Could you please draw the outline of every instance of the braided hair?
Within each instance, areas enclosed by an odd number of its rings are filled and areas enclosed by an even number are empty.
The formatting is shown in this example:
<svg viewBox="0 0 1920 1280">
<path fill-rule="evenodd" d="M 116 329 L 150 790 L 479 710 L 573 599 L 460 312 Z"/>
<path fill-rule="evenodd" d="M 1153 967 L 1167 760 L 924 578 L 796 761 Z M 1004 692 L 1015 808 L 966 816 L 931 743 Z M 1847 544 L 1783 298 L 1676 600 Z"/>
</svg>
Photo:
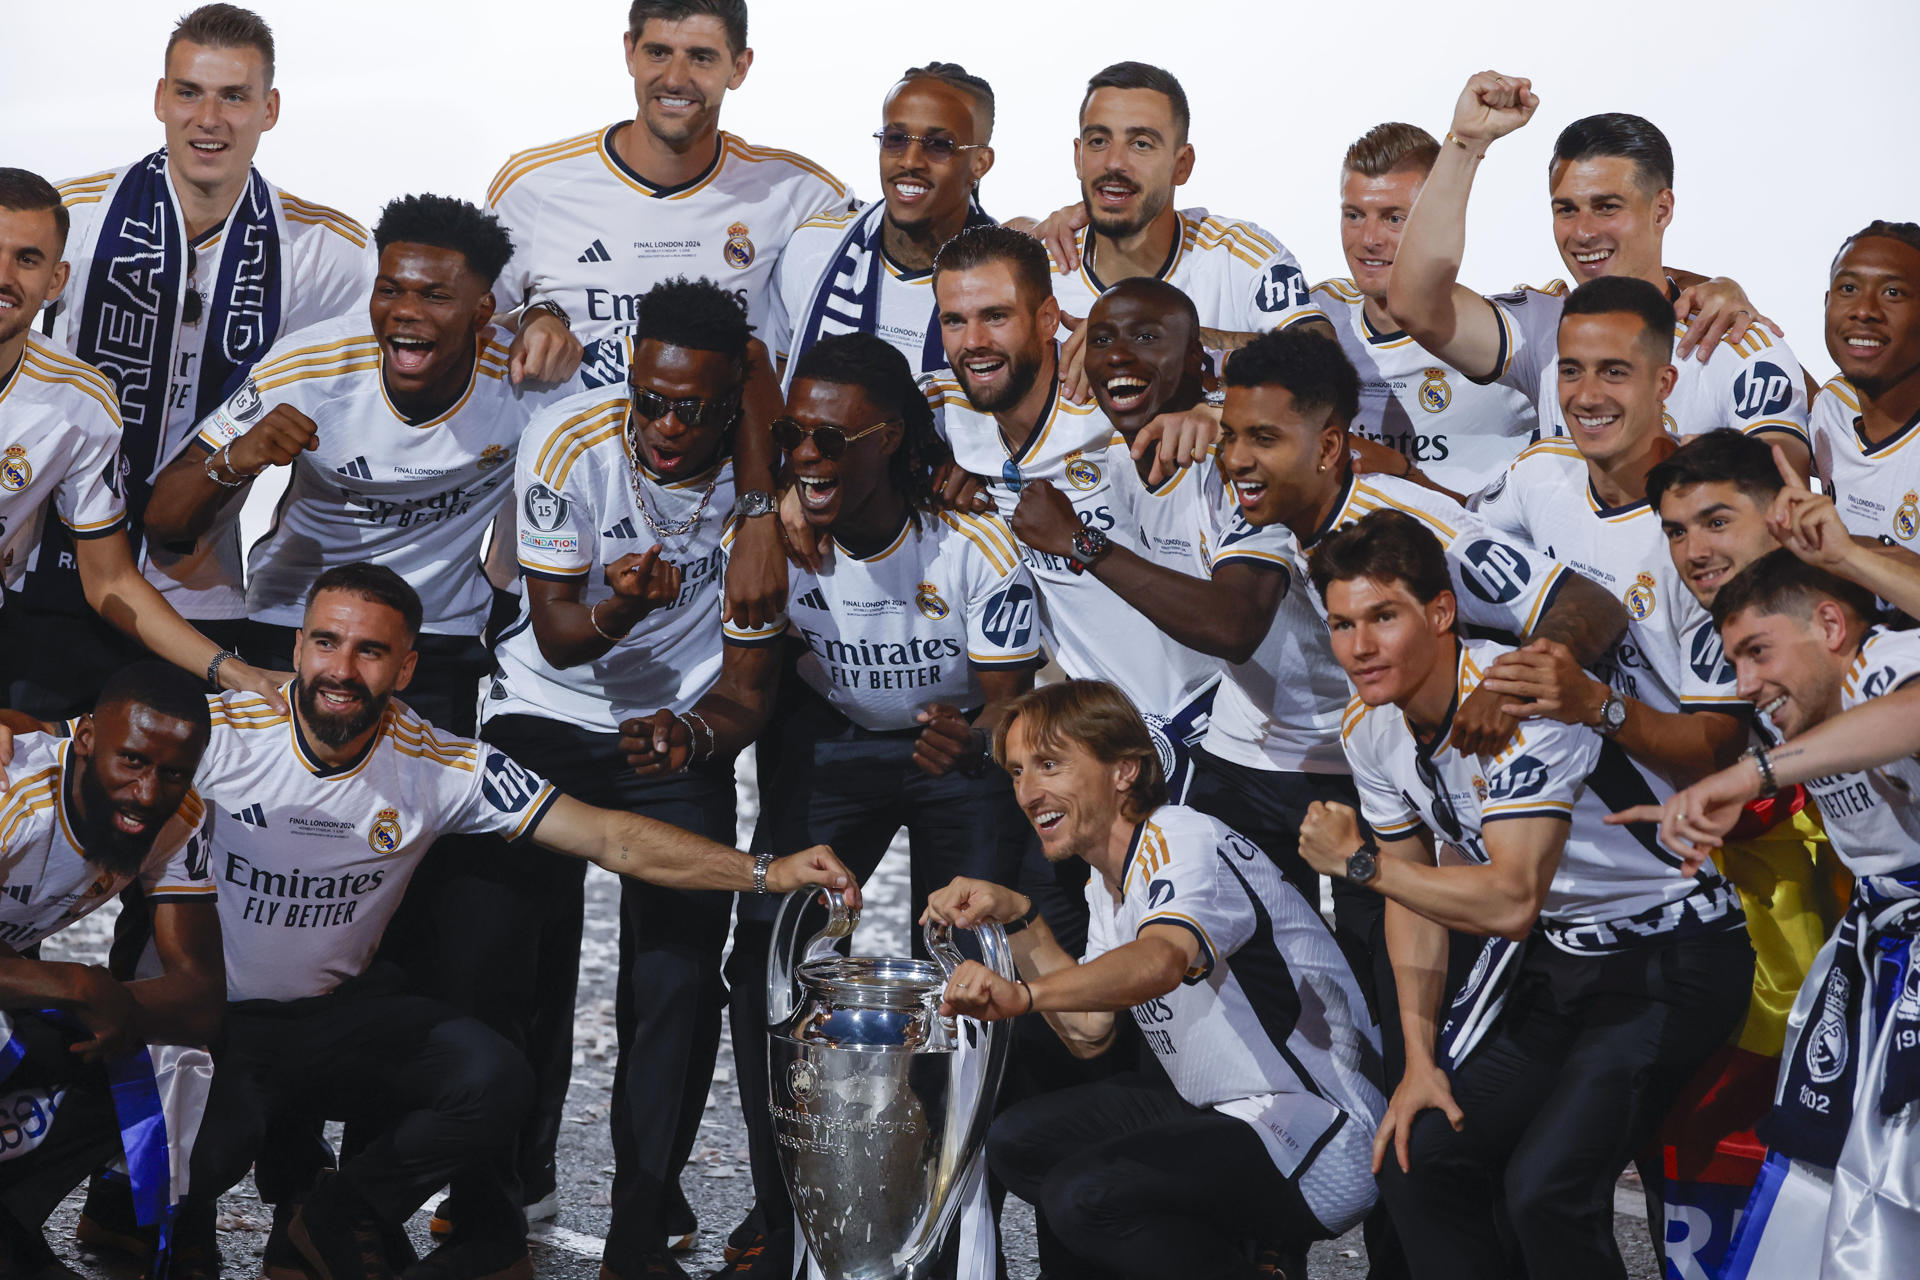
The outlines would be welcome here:
<svg viewBox="0 0 1920 1280">
<path fill-rule="evenodd" d="M 824 337 L 802 354 L 794 369 L 793 382 L 805 379 L 859 388 L 879 412 L 904 424 L 902 442 L 889 461 L 890 480 L 905 498 L 916 529 L 921 528 L 921 515 L 938 507 L 933 476 L 952 455 L 936 428 L 932 408 L 905 357 L 894 346 L 869 333 L 849 333 Z M 844 424 L 856 429 L 868 424 Z"/>
</svg>

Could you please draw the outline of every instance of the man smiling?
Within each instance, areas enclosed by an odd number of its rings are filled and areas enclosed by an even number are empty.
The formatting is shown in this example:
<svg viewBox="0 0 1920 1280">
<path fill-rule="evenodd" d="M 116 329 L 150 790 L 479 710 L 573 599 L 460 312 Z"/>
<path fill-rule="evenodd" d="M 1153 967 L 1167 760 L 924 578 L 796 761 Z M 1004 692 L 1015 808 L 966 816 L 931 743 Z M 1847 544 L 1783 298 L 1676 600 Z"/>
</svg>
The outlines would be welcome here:
<svg viewBox="0 0 1920 1280">
<path fill-rule="evenodd" d="M 148 522 L 162 540 L 196 537 L 242 501 L 256 479 L 275 467 L 291 467 L 290 490 L 269 533 L 251 550 L 244 652 L 253 661 L 283 670 L 289 663 L 308 585 L 328 567 L 359 560 L 393 567 L 421 593 L 426 609 L 410 700 L 422 715 L 456 733 L 474 730 L 479 682 L 492 664 L 481 640 L 492 594 L 478 567 L 483 537 L 512 489 L 514 454 L 527 423 L 539 409 L 579 389 L 577 383 L 544 391 L 515 386 L 507 375 L 506 334 L 492 326 L 491 282 L 512 250 L 499 221 L 470 204 L 440 196 L 408 196 L 388 204 L 375 230 L 380 266 L 365 316 L 345 317 L 293 334 L 275 347 L 156 482 Z"/>
</svg>

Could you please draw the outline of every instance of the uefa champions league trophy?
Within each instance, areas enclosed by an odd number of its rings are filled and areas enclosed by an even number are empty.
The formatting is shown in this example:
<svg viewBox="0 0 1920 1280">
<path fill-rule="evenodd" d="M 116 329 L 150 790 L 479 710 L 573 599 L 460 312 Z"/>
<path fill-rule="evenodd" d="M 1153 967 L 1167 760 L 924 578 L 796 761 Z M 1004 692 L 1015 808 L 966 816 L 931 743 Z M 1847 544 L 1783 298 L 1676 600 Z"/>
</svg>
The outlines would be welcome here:
<svg viewBox="0 0 1920 1280">
<path fill-rule="evenodd" d="M 796 946 L 804 910 L 822 890 L 808 887 L 788 894 L 777 920 L 768 967 L 770 1104 L 779 1162 L 811 1254 L 830 1280 L 912 1280 L 923 1276 L 959 1206 L 971 1167 L 982 1149 L 1009 1045 L 1007 1024 L 942 1018 L 937 1011 L 947 978 L 962 960 L 946 925 L 927 924 L 924 937 L 935 962 L 901 958 L 844 957 L 832 948 L 834 940 L 850 936 L 858 918 L 839 893 L 827 889 L 831 917 L 799 957 Z M 998 923 L 977 929 L 984 964 L 1011 980 L 1017 977 L 1008 940 Z"/>
</svg>

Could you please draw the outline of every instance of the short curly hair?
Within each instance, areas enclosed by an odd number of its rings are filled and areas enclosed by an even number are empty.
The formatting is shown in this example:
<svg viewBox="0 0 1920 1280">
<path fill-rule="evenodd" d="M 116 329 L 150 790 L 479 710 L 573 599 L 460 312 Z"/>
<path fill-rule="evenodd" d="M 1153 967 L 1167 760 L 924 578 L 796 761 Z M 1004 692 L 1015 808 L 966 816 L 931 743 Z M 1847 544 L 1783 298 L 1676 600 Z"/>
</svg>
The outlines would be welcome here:
<svg viewBox="0 0 1920 1280">
<path fill-rule="evenodd" d="M 394 243 L 420 244 L 460 252 L 471 269 L 492 286 L 511 258 L 514 247 L 510 234 L 498 218 L 466 201 L 431 193 L 398 197 L 385 206 L 373 232 L 379 253 Z"/>
<path fill-rule="evenodd" d="M 879 413 L 903 421 L 903 442 L 890 461 L 890 477 L 896 489 L 905 496 L 915 526 L 919 528 L 921 515 L 938 507 L 933 476 L 952 455 L 936 428 L 932 407 L 903 354 L 889 343 L 869 333 L 850 333 L 824 337 L 801 355 L 794 368 L 793 383 L 806 379 L 859 388 Z M 869 424 L 844 424 L 856 430 Z"/>
<path fill-rule="evenodd" d="M 1328 408 L 1339 425 L 1348 426 L 1359 413 L 1359 381 L 1357 372 L 1335 338 L 1297 327 L 1263 334 L 1232 354 L 1222 378 L 1225 387 L 1249 388 L 1276 385 L 1289 391 L 1297 408 L 1306 413 Z"/>
<path fill-rule="evenodd" d="M 743 370 L 752 331 L 745 302 L 740 296 L 708 279 L 679 276 L 656 283 L 639 301 L 632 337 L 635 343 L 652 340 L 668 346 L 721 353 L 731 358 Z"/>
</svg>

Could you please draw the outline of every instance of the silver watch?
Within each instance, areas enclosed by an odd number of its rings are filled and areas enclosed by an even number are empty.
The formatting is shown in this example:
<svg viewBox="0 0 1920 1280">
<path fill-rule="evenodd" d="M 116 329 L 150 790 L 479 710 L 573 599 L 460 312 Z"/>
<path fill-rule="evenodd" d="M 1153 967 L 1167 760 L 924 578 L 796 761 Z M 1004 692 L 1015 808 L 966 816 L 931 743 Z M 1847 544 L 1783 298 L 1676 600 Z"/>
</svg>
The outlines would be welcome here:
<svg viewBox="0 0 1920 1280">
<path fill-rule="evenodd" d="M 769 893 L 767 882 L 769 871 L 775 856 L 768 852 L 763 852 L 754 856 L 753 885 L 753 893 L 763 895 Z"/>
<path fill-rule="evenodd" d="M 1593 726 L 1602 737 L 1610 738 L 1619 731 L 1625 722 L 1627 711 L 1626 702 L 1616 694 L 1610 692 L 1599 711 L 1598 723 Z"/>
<path fill-rule="evenodd" d="M 762 490 L 749 490 L 738 493 L 733 513 L 737 516 L 749 518 L 773 514 L 777 509 L 777 501 L 772 493 Z"/>
</svg>

